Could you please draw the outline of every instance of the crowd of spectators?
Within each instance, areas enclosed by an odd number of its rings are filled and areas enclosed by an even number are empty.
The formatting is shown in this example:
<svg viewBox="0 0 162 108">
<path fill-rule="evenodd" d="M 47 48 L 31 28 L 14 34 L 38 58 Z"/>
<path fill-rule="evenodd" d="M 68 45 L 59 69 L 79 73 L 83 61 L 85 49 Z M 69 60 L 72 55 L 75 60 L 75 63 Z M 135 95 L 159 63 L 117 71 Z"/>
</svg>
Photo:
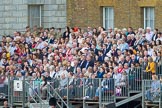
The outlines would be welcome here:
<svg viewBox="0 0 162 108">
<path fill-rule="evenodd" d="M 156 66 L 160 65 L 162 57 L 162 33 L 157 29 L 152 30 L 149 26 L 145 29 L 140 28 L 135 30 L 131 27 L 120 29 L 116 28 L 112 28 L 106 29 L 102 27 L 95 28 L 87 27 L 86 29 L 82 29 L 77 27 L 72 28 L 66 27 L 64 32 L 62 32 L 61 28 L 56 29 L 53 27 L 49 28 L 45 28 L 34 26 L 32 30 L 28 25 L 24 34 L 18 31 L 14 32 L 14 35 L 3 36 L 0 45 L 0 74 L 4 76 L 15 76 L 21 81 L 25 75 L 26 80 L 27 79 L 37 80 L 41 78 L 42 82 L 41 90 L 43 94 L 42 97 L 45 98 L 45 94 L 43 92 L 46 88 L 47 82 L 53 79 L 58 78 L 62 79 L 60 82 L 60 88 L 67 85 L 67 78 L 105 78 L 110 77 L 115 79 L 115 85 L 119 86 L 125 84 L 126 76 L 132 68 L 137 67 L 142 67 L 145 73 L 149 73 L 156 74 Z M 1 82 L 6 78 L 0 78 Z M 95 95 L 98 96 L 98 88 Z M 29 90 L 32 96 L 32 90 Z"/>
</svg>

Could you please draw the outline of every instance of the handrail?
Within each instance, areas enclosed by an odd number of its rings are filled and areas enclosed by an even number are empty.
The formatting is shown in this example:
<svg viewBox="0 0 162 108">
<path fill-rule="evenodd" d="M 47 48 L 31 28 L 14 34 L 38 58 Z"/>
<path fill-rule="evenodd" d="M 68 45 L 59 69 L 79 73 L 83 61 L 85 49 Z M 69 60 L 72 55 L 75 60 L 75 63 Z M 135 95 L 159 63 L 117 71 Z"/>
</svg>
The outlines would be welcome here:
<svg viewBox="0 0 162 108">
<path fill-rule="evenodd" d="M 58 107 L 61 108 L 63 107 L 57 102 Z"/>
<path fill-rule="evenodd" d="M 26 82 L 26 85 L 27 83 L 32 90 L 33 90 L 37 97 L 41 100 L 40 104 L 42 105 L 44 104 L 45 105 L 44 101 L 41 99 L 41 98 L 35 91 L 32 87 L 29 82 Z M 32 96 L 31 97 L 36 101 Z M 38 103 L 37 101 L 36 103 Z M 43 104 L 42 103 L 43 101 Z"/>
<path fill-rule="evenodd" d="M 142 97 L 142 93 L 138 93 L 140 94 L 135 95 L 121 101 L 116 103 L 116 107 L 118 107 L 133 100 L 138 98 Z"/>
<path fill-rule="evenodd" d="M 49 97 L 53 97 L 53 96 L 49 91 L 48 94 L 51 96 Z M 60 107 L 58 108 L 62 108 L 58 102 L 57 103 L 57 105 Z"/>
<path fill-rule="evenodd" d="M 48 84 L 52 89 L 59 98 L 65 105 L 67 108 L 69 108 L 67 104 L 66 103 L 62 98 L 56 91 L 50 84 Z"/>
</svg>

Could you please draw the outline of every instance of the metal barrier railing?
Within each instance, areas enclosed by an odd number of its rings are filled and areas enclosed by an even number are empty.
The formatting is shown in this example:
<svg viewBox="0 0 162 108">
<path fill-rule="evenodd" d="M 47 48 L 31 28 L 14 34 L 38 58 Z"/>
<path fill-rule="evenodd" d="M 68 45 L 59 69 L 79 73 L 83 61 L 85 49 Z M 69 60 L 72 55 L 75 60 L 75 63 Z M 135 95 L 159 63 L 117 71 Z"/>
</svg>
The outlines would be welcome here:
<svg viewBox="0 0 162 108">
<path fill-rule="evenodd" d="M 17 79 L 15 76 L 13 79 L 9 77 L 5 77 L 8 78 L 8 89 L 9 87 L 8 92 L 8 98 L 10 106 L 13 107 L 14 105 L 14 103 L 21 103 L 23 108 L 24 106 L 25 108 L 25 103 L 29 102 L 28 101 L 28 97 L 26 89 L 25 84 L 24 78 L 20 80 L 17 76 Z"/>
<path fill-rule="evenodd" d="M 142 100 L 142 107 L 145 108 L 148 106 L 151 107 L 155 107 L 162 108 L 162 100 L 161 102 L 162 98 L 162 88 L 161 90 L 162 86 L 162 82 L 159 80 L 143 80 L 142 85 L 142 94 L 143 92 Z"/>
<path fill-rule="evenodd" d="M 83 101 L 84 104 L 87 101 L 93 101 L 95 100 L 100 102 L 98 103 L 110 102 L 114 102 L 115 100 L 115 92 L 114 79 L 110 78 L 111 79 L 106 79 L 88 78 L 71 78 L 67 79 L 63 79 L 59 80 L 60 79 L 55 79 L 49 86 L 49 90 L 51 95 L 52 94 L 59 99 L 66 99 L 68 103 L 71 99 Z M 65 106 L 69 105 L 67 104 L 62 100 L 61 100 Z"/>
<path fill-rule="evenodd" d="M 8 102 L 11 107 L 15 106 L 16 103 L 20 103 L 21 104 L 23 108 L 26 106 L 28 106 L 25 104 L 28 104 L 29 107 L 31 105 L 28 103 L 37 103 L 40 107 L 41 108 L 46 108 L 46 106 L 44 105 L 48 104 L 44 102 L 42 98 L 42 95 L 47 95 L 47 89 L 42 90 L 41 86 L 41 82 L 43 81 L 39 80 L 28 80 L 24 78 L 26 77 L 17 78 L 19 77 L 8 77 L 10 76 L 6 77 L 8 80 Z"/>
<path fill-rule="evenodd" d="M 7 82 L 8 78 L 7 80 L 6 76 L 0 76 L 0 98 L 3 99 L 9 98 L 8 97 L 8 80 Z"/>
<path fill-rule="evenodd" d="M 128 75 L 125 73 L 120 74 L 121 76 L 114 79 L 115 83 L 115 95 L 117 98 L 122 97 L 128 97 L 129 95 L 129 91 L 128 93 L 129 89 L 129 82 Z"/>
<path fill-rule="evenodd" d="M 129 91 L 132 92 L 138 92 L 142 90 L 142 86 L 143 72 L 142 68 L 134 68 L 130 70 L 129 73 L 128 77 L 129 81 Z"/>
<path fill-rule="evenodd" d="M 63 99 L 65 98 L 61 96 L 67 96 L 68 98 L 68 93 L 67 92 L 69 91 L 64 91 L 69 89 L 64 88 L 59 88 L 59 85 L 56 89 L 57 84 L 58 86 L 60 82 L 57 82 L 61 80 L 56 79 L 54 79 L 56 80 L 48 84 L 47 88 L 48 98 L 49 100 L 49 98 L 54 96 L 58 99 L 61 100 L 61 106 L 58 102 L 57 105 L 60 107 L 58 108 L 63 108 L 65 106 L 68 108 L 69 108 L 68 100 L 67 99 L 67 104 Z M 62 95 L 62 93 L 63 91 L 65 95 Z"/>
<path fill-rule="evenodd" d="M 96 91 L 95 96 L 98 91 L 97 91 L 99 88 L 99 94 L 100 98 L 99 96 L 100 103 L 106 103 L 104 102 L 110 103 L 115 101 L 115 92 L 116 94 L 115 87 L 115 83 L 114 79 L 110 78 L 111 79 L 104 78 L 101 82 L 101 79 L 99 79 L 99 87 Z"/>
<path fill-rule="evenodd" d="M 12 107 L 14 102 L 22 102 L 25 107 L 24 103 L 29 102 L 32 100 L 36 103 L 41 102 L 43 105 L 42 97 L 46 97 L 45 98 L 47 101 L 51 96 L 55 96 L 62 101 L 63 105 L 68 105 L 68 102 L 72 99 L 80 99 L 84 103 L 89 100 L 94 100 L 94 99 L 100 103 L 101 104 L 105 102 L 115 102 L 117 97 L 129 97 L 130 92 L 141 92 L 142 90 L 142 80 L 147 79 L 153 79 L 149 77 L 151 77 L 151 73 L 144 74 L 147 73 L 142 70 L 141 66 L 140 68 L 135 68 L 130 70 L 128 74 L 125 76 L 127 76 L 126 80 L 122 83 L 121 82 L 117 84 L 115 79 L 111 79 L 85 78 L 76 78 L 54 79 L 49 83 L 50 87 L 42 90 L 41 87 L 41 80 L 37 81 L 39 80 L 30 81 L 25 78 L 12 77 L 8 76 L 0 76 L 0 94 L 7 98 Z M 22 84 L 22 90 L 18 90 L 16 91 L 14 90 L 15 86 L 15 81 L 20 81 Z M 162 74 L 159 73 L 161 73 L 162 65 L 158 65 L 156 74 L 160 77 Z M 37 83 L 37 86 L 34 84 Z"/>
<path fill-rule="evenodd" d="M 39 103 L 40 104 L 40 108 L 43 108 L 43 104 L 45 104 L 41 97 L 42 93 L 40 93 L 40 88 L 39 90 L 40 86 L 39 87 L 40 82 L 38 85 L 38 87 L 36 87 L 32 85 L 30 85 L 32 84 L 27 81 L 25 81 L 25 85 L 26 89 L 30 89 L 28 91 L 28 101 L 32 100 L 36 103 Z M 32 83 L 36 81 L 31 81 Z M 45 92 L 47 92 L 46 90 Z M 45 95 L 46 95 L 46 94 L 45 93 Z"/>
<path fill-rule="evenodd" d="M 156 74 L 158 75 L 162 74 L 162 60 L 160 65 L 158 64 L 156 64 Z"/>
<path fill-rule="evenodd" d="M 93 99 L 95 97 L 96 93 L 96 91 L 99 87 L 99 81 L 100 83 L 99 79 L 91 78 L 87 79 L 83 79 L 85 80 L 84 83 L 85 81 L 84 88 L 84 99 Z"/>
<path fill-rule="evenodd" d="M 129 90 L 128 84 L 125 85 L 117 86 L 115 87 L 115 94 L 116 94 L 116 98 L 120 98 L 121 97 L 125 98 L 129 96 L 129 93 L 128 90 Z M 127 83 L 127 82 L 126 82 Z"/>
</svg>

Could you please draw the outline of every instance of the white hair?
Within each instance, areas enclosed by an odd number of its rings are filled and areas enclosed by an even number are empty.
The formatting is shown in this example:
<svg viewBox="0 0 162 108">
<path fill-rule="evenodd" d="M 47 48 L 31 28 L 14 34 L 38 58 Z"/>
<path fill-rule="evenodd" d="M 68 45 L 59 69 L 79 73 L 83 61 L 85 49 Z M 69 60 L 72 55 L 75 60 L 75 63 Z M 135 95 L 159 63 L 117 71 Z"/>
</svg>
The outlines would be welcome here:
<svg viewBox="0 0 162 108">
<path fill-rule="evenodd" d="M 146 29 L 151 30 L 151 27 L 147 27 Z"/>
<path fill-rule="evenodd" d="M 143 31 L 143 29 L 141 28 L 137 29 L 140 31 Z"/>
<path fill-rule="evenodd" d="M 108 61 L 109 59 L 109 57 L 105 57 L 104 60 L 104 61 Z"/>
<path fill-rule="evenodd" d="M 122 31 L 127 31 L 127 29 L 125 28 L 123 28 Z"/>
<path fill-rule="evenodd" d="M 131 33 L 131 37 L 134 37 L 136 35 L 132 34 Z"/>
<path fill-rule="evenodd" d="M 72 48 L 72 45 L 68 43 L 66 46 Z"/>
</svg>

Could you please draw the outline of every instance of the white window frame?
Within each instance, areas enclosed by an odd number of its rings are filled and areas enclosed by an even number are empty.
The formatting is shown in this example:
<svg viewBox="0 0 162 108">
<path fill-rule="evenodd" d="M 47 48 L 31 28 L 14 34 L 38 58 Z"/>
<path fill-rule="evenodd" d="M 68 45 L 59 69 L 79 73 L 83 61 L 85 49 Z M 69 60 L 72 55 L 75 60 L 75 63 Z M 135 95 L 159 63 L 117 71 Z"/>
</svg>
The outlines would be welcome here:
<svg viewBox="0 0 162 108">
<path fill-rule="evenodd" d="M 112 7 L 103 7 L 103 27 L 105 28 L 108 29 L 109 27 L 114 28 L 114 8 Z M 107 20 L 109 21 L 106 22 L 106 12 L 105 14 L 106 10 L 107 9 L 108 9 L 108 13 L 107 14 L 110 15 L 111 13 L 109 13 L 109 9 L 113 9 L 112 10 L 112 20 L 109 16 Z M 110 23 L 108 22 L 112 21 L 112 25 L 110 25 Z M 106 27 L 106 23 L 108 23 L 107 26 L 108 24 L 107 28 Z"/>
<path fill-rule="evenodd" d="M 39 6 L 40 10 L 40 28 L 42 25 L 42 6 L 41 5 Z"/>
<path fill-rule="evenodd" d="M 154 29 L 155 23 L 155 11 L 154 7 L 144 7 L 144 29 L 147 27 L 152 27 L 150 28 Z M 146 14 L 149 14 L 149 17 L 147 18 Z M 151 26 L 151 21 L 154 23 L 152 25 L 154 26 Z M 152 10 L 153 13 L 151 13 L 151 9 L 153 9 L 153 12 Z M 147 22 L 148 20 L 148 24 L 147 26 Z M 152 14 L 152 19 L 151 17 Z M 146 13 L 147 12 L 149 13 Z"/>
<path fill-rule="evenodd" d="M 39 6 L 39 25 L 41 28 L 42 24 L 42 5 L 30 5 L 28 7 L 28 12 L 30 7 L 31 6 Z M 29 20 L 28 24 L 30 25 L 31 21 L 30 23 L 31 19 L 29 17 L 28 22 Z M 28 13 L 29 15 L 29 12 Z"/>
</svg>

